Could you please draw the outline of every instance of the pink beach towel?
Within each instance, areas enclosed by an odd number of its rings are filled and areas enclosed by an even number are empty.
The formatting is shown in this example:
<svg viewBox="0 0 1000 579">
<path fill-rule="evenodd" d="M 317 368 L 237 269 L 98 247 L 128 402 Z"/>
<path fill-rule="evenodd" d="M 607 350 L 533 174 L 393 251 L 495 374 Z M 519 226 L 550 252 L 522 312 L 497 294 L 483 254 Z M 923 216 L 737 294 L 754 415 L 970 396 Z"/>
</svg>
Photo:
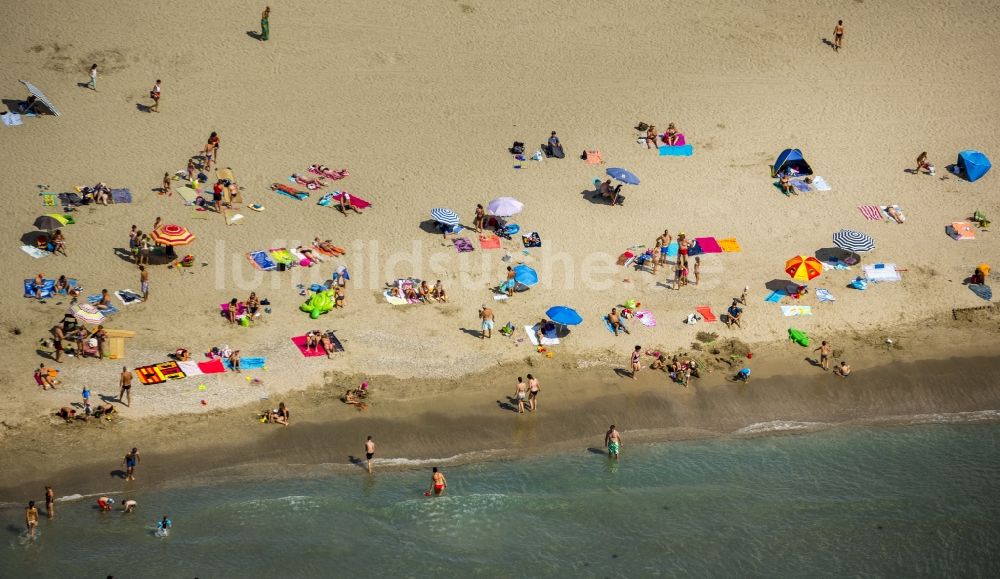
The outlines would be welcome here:
<svg viewBox="0 0 1000 579">
<path fill-rule="evenodd" d="M 867 220 L 878 221 L 882 221 L 883 219 L 880 207 L 876 205 L 862 205 L 858 206 L 859 210 Z"/>
<path fill-rule="evenodd" d="M 703 254 L 707 254 L 720 253 L 724 252 L 715 237 L 700 237 L 694 239 Z"/>
<path fill-rule="evenodd" d="M 299 350 L 304 357 L 312 357 L 325 356 L 326 354 L 322 347 L 317 347 L 316 351 L 307 351 L 306 347 L 307 341 L 307 337 L 303 334 L 302 336 L 292 337 L 291 340 Z"/>
<path fill-rule="evenodd" d="M 643 325 L 647 327 L 656 327 L 656 321 L 654 316 L 651 311 L 647 310 L 640 310 L 635 312 L 635 318 Z"/>
<path fill-rule="evenodd" d="M 371 206 L 371 203 L 353 194 L 349 194 L 350 196 L 350 204 L 355 207 L 359 209 L 365 209 Z M 336 192 L 332 197 L 332 199 L 339 203 L 340 199 L 343 194 L 342 192 Z"/>
<path fill-rule="evenodd" d="M 673 146 L 682 146 L 686 145 L 686 141 L 684 133 L 676 133 L 677 141 Z M 664 133 L 660 135 L 661 140 L 665 145 L 667 142 L 667 135 L 665 131 Z"/>
<path fill-rule="evenodd" d="M 238 303 L 237 314 L 238 316 L 243 315 L 246 311 L 245 305 L 242 301 Z M 229 303 L 220 304 L 221 311 L 224 316 L 228 316 L 229 308 Z"/>
</svg>

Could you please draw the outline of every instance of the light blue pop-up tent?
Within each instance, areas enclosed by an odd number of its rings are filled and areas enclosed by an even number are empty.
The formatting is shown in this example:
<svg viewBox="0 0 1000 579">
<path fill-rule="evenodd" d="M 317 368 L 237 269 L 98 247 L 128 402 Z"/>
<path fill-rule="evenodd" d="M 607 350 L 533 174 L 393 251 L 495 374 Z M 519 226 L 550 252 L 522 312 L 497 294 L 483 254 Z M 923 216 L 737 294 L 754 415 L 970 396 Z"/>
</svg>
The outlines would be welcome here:
<svg viewBox="0 0 1000 579">
<path fill-rule="evenodd" d="M 970 182 L 974 182 L 984 176 L 991 169 L 991 163 L 984 153 L 976 150 L 966 150 L 959 153 L 957 163 L 958 167 L 963 171 Z"/>
</svg>

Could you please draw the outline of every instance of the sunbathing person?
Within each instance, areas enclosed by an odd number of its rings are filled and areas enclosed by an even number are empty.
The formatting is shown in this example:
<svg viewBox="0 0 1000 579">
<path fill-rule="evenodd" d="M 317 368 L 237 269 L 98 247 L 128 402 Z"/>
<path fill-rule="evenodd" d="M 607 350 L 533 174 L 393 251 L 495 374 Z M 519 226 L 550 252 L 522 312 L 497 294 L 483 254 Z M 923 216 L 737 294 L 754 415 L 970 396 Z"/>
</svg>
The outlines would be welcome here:
<svg viewBox="0 0 1000 579">
<path fill-rule="evenodd" d="M 792 184 L 788 173 L 782 173 L 779 180 L 780 185 L 783 189 L 783 193 L 787 196 L 790 194 L 798 195 Z"/>
<path fill-rule="evenodd" d="M 597 190 L 597 192 L 601 197 L 606 198 L 610 198 L 612 194 L 612 189 L 611 180 L 609 179 L 600 184 Z"/>
<path fill-rule="evenodd" d="M 321 241 L 319 237 L 315 237 L 313 242 L 314 246 L 321 250 L 332 254 L 339 255 L 343 253 L 341 250 L 332 244 L 332 240 Z"/>
<path fill-rule="evenodd" d="M 654 370 L 658 370 L 667 371 L 667 363 L 665 355 L 661 354 L 657 358 L 651 365 L 650 368 Z"/>
<path fill-rule="evenodd" d="M 426 303 L 432 298 L 432 291 L 430 287 L 424 279 L 420 284 L 419 289 L 419 294 L 422 300 Z"/>
<path fill-rule="evenodd" d="M 360 209 L 352 204 L 350 194 L 345 191 L 341 193 L 339 204 L 339 209 L 345 216 L 348 210 L 350 210 L 360 214 L 363 212 Z"/>
<path fill-rule="evenodd" d="M 322 165 L 313 164 L 309 167 L 309 171 L 316 174 L 322 175 L 334 180 L 342 179 L 350 175 L 347 169 L 336 171 Z"/>
<path fill-rule="evenodd" d="M 323 262 L 322 258 L 315 252 L 310 248 L 300 245 L 296 247 L 296 251 L 303 256 L 312 262 Z"/>
<path fill-rule="evenodd" d="M 904 224 L 905 219 L 901 213 L 894 206 L 890 205 L 886 207 L 886 212 L 897 224 Z"/>
<path fill-rule="evenodd" d="M 237 322 L 239 316 L 238 312 L 240 303 L 235 297 L 229 302 L 229 306 L 227 312 L 227 317 L 231 324 L 235 325 Z"/>
<path fill-rule="evenodd" d="M 645 139 L 648 149 L 652 149 L 657 148 L 657 140 L 658 136 L 656 132 L 656 128 L 655 125 L 652 125 L 647 129 Z"/>
<path fill-rule="evenodd" d="M 315 190 L 326 186 L 326 184 L 322 179 L 308 178 L 294 173 L 291 177 L 297 183 L 306 187 L 311 190 Z"/>
<path fill-rule="evenodd" d="M 440 279 L 437 281 L 432 291 L 432 297 L 441 302 L 447 302 L 447 294 Z"/>
<path fill-rule="evenodd" d="M 629 335 L 628 331 L 625 327 L 621 320 L 616 308 L 612 308 L 610 312 L 607 316 L 608 321 L 612 328 L 616 337 L 619 335 L 619 329 Z"/>
<path fill-rule="evenodd" d="M 931 172 L 931 164 L 929 163 L 928 156 L 927 152 L 922 152 L 918 157 L 916 161 L 917 166 L 914 172 L 916 175 L 922 171 Z"/>
<path fill-rule="evenodd" d="M 314 353 L 318 353 L 319 344 L 321 335 L 318 330 L 314 330 L 308 332 L 306 336 L 307 339 L 306 344 L 306 352 L 312 351 Z"/>
<path fill-rule="evenodd" d="M 419 300 L 420 296 L 415 289 L 411 286 L 403 287 L 403 297 L 408 300 Z"/>
<path fill-rule="evenodd" d="M 346 305 L 346 288 L 343 286 L 339 286 L 334 289 L 334 307 L 340 308 L 344 308 Z"/>
<path fill-rule="evenodd" d="M 664 144 L 671 146 L 677 145 L 679 138 L 679 134 L 674 123 L 669 123 L 668 127 L 664 135 Z"/>
<path fill-rule="evenodd" d="M 109 293 L 107 289 L 102 289 L 101 296 L 99 300 L 94 306 L 99 310 L 108 310 L 111 306 Z"/>
<path fill-rule="evenodd" d="M 330 337 L 328 333 L 324 333 L 320 339 L 320 345 L 326 354 L 327 358 L 331 358 L 331 354 L 335 351 L 335 348 Z"/>
</svg>

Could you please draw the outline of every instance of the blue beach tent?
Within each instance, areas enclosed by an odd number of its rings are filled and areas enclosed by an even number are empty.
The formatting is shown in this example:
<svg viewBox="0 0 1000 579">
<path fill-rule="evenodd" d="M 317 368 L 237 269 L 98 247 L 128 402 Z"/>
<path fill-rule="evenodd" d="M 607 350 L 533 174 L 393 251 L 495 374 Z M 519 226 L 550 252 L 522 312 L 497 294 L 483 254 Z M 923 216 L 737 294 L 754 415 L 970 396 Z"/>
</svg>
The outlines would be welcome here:
<svg viewBox="0 0 1000 579">
<path fill-rule="evenodd" d="M 813 171 L 802 155 L 800 149 L 785 149 L 776 159 L 772 167 L 772 177 L 777 177 L 779 173 L 788 168 L 794 168 L 800 175 L 812 175 Z"/>
<path fill-rule="evenodd" d="M 958 167 L 963 171 L 970 182 L 973 182 L 984 176 L 991 169 L 991 162 L 982 152 L 974 150 L 966 150 L 959 153 L 957 163 Z"/>
</svg>

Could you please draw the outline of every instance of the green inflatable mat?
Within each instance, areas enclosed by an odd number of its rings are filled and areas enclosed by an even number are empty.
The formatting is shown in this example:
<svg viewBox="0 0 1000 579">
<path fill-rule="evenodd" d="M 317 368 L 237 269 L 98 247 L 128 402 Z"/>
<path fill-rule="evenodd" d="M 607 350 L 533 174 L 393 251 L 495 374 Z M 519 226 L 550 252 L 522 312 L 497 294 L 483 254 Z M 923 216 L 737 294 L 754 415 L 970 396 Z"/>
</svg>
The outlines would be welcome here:
<svg viewBox="0 0 1000 579">
<path fill-rule="evenodd" d="M 804 331 L 792 328 L 789 328 L 788 332 L 790 340 L 804 347 L 809 347 L 810 339 Z"/>
</svg>

